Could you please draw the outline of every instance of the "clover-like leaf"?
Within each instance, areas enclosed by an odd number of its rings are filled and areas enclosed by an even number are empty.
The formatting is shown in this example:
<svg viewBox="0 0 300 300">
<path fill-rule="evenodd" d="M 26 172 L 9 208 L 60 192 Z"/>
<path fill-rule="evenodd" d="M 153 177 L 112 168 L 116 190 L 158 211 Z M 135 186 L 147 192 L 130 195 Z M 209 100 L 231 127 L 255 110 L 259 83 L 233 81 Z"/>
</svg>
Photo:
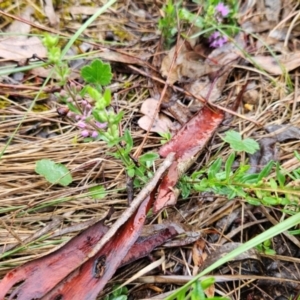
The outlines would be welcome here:
<svg viewBox="0 0 300 300">
<path fill-rule="evenodd" d="M 100 60 L 98 59 L 93 61 L 90 65 L 84 66 L 81 70 L 81 75 L 84 80 L 88 83 L 98 84 L 102 85 L 106 85 L 110 83 L 112 78 L 112 74 L 110 65 L 106 63 L 104 63 Z"/>
<path fill-rule="evenodd" d="M 243 139 L 242 138 L 240 133 L 230 130 L 232 131 L 228 131 L 223 139 L 225 142 L 229 143 L 231 148 L 236 151 L 244 151 L 251 154 L 255 153 L 259 148 L 259 144 L 254 140 L 249 138 Z"/>
<path fill-rule="evenodd" d="M 58 164 L 53 161 L 49 159 L 44 159 L 37 161 L 35 169 L 36 173 L 40 175 L 44 176 L 47 181 L 53 184 L 61 184 L 62 186 L 66 186 L 70 184 L 73 180 L 69 170 L 62 164 Z"/>
</svg>

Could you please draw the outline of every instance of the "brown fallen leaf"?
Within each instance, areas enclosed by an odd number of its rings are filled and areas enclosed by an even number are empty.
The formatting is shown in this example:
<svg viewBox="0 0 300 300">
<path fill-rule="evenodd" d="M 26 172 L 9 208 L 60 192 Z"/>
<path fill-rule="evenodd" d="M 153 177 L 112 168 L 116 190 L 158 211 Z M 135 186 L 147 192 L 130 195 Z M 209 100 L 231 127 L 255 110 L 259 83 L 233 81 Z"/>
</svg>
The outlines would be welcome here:
<svg viewBox="0 0 300 300">
<path fill-rule="evenodd" d="M 9 36 L 0 40 L 0 55 L 3 59 L 17 61 L 26 59 L 31 58 L 34 53 L 40 57 L 46 57 L 47 52 L 41 41 L 38 37 L 29 37 L 25 36 L 30 33 L 31 26 L 20 21 L 16 20 L 7 28 L 6 33 L 18 34 L 19 35 Z M 32 7 L 26 7 L 22 13 L 21 18 L 25 19 L 30 21 L 32 15 L 34 11 Z"/>
<path fill-rule="evenodd" d="M 175 152 L 175 160 L 169 169 L 167 175 L 163 177 L 161 184 L 160 184 L 157 198 L 154 204 L 153 211 L 156 213 L 167 206 L 176 204 L 178 192 L 175 188 L 178 180 L 183 173 L 187 171 L 189 167 L 193 164 L 212 136 L 224 118 L 224 114 L 218 111 L 214 111 L 207 107 L 204 107 L 201 111 L 194 116 L 189 122 L 185 124 L 175 136 L 167 143 L 160 148 L 159 153 L 162 157 L 166 157 L 170 153 Z"/>
<path fill-rule="evenodd" d="M 275 24 L 279 22 L 279 17 L 282 7 L 282 0 L 265 0 L 265 12 L 267 20 L 270 21 L 274 22 Z"/>
<path fill-rule="evenodd" d="M 0 57 L 9 60 L 17 61 L 25 59 L 30 58 L 35 54 L 40 57 L 46 57 L 47 51 L 38 37 L 31 37 L 25 40 L 19 40 L 18 38 L 10 37 L 0 41 Z"/>
<path fill-rule="evenodd" d="M 241 55 L 240 49 L 245 49 L 245 42 L 241 33 L 235 37 L 235 43 L 228 43 L 223 46 L 212 51 L 207 58 L 204 63 L 212 72 L 208 75 L 200 77 L 202 78 L 194 77 L 192 81 L 185 85 L 185 89 L 194 95 L 205 99 L 211 103 L 216 102 L 220 97 L 225 86 L 228 77 L 233 68 L 234 63 Z M 203 107 L 203 103 L 198 101 L 198 102 L 194 104 L 193 110 L 197 111 Z"/>
<path fill-rule="evenodd" d="M 173 226 L 172 221 L 169 226 L 171 226 L 175 228 L 178 233 L 180 233 L 180 236 L 176 238 L 171 240 L 164 243 L 163 246 L 167 248 L 178 247 L 186 246 L 187 245 L 191 244 L 199 239 L 202 235 L 201 231 L 190 229 L 191 230 L 187 229 L 183 230 L 184 229 L 178 230 L 179 226 L 175 222 L 175 226 Z"/>
<path fill-rule="evenodd" d="M 270 161 L 276 161 L 278 160 L 279 148 L 278 150 L 277 140 L 274 138 L 263 138 L 257 142 L 260 144 L 260 149 L 253 154 L 249 156 L 249 162 L 250 168 L 248 171 L 249 174 L 256 173 L 260 172 L 263 167 L 267 165 Z"/>
<path fill-rule="evenodd" d="M 200 272 L 208 267 L 230 252 L 234 250 L 238 247 L 242 245 L 242 243 L 230 242 L 218 247 L 213 253 L 209 254 L 207 258 L 201 266 L 199 272 Z M 260 257 L 258 252 L 254 248 L 249 250 L 248 250 L 241 254 L 237 256 L 232 260 L 230 261 L 241 261 L 249 259 L 255 260 L 259 262 L 261 262 Z"/>
<path fill-rule="evenodd" d="M 283 55 L 279 55 L 275 57 L 269 56 L 259 56 L 251 57 L 250 63 L 254 62 L 256 64 L 271 74 L 276 75 L 281 75 L 285 73 L 293 70 L 300 66 L 300 52 L 294 52 L 287 54 Z"/>
<path fill-rule="evenodd" d="M 68 273 L 68 269 L 71 270 L 74 265 L 78 264 L 78 260 L 82 254 L 77 249 L 87 249 L 96 243 L 107 229 L 103 224 L 104 219 L 88 228 L 60 249 L 46 256 L 25 265 L 14 270 L 14 280 L 12 280 L 8 273 L 8 280 L 1 282 L 0 286 L 4 293 L 7 287 L 16 283 L 21 280 L 26 280 L 19 288 L 12 293 L 11 297 L 18 296 L 18 299 L 27 299 L 32 297 L 39 298 L 49 291 L 49 285 L 56 286 L 56 283 Z M 172 226 L 168 226 L 146 237 L 139 238 L 127 253 L 120 263 L 120 266 L 124 266 L 136 260 L 146 256 L 155 248 L 179 233 Z M 89 272 L 87 277 L 90 277 L 90 282 L 93 278 L 99 278 L 103 276 L 98 272 L 105 272 L 109 267 L 112 273 L 117 267 L 111 267 L 110 261 L 115 261 L 114 256 L 110 257 L 104 253 L 105 249 L 89 260 L 94 262 L 92 269 L 95 273 Z M 106 247 L 112 252 L 122 256 L 126 250 L 125 244 L 118 240 L 112 240 L 111 245 Z M 131 235 L 127 232 L 133 232 L 132 221 L 130 224 L 126 224 L 127 229 L 123 232 L 128 244 Z M 142 225 L 141 215 L 138 214 L 134 219 L 139 219 L 139 222 L 134 221 L 134 224 Z M 80 288 L 84 300 L 88 293 L 88 289 Z M 59 288 L 54 288 L 44 299 L 50 299 L 53 292 Z M 83 269 L 72 272 L 81 277 Z M 60 295 L 62 291 L 67 290 L 64 284 L 60 284 L 64 287 L 59 291 Z M 39 285 L 37 288 L 32 288 L 38 279 Z M 47 280 L 49 270 L 51 273 L 51 281 Z M 83 270 L 88 269 L 88 263 L 84 265 Z M 134 233 L 138 236 L 141 228 Z M 67 284 L 72 287 L 73 281 Z M 18 277 L 15 273 L 23 275 Z M 144 219 L 147 214 L 143 213 Z M 121 244 L 121 248 L 116 245 Z M 149 209 L 150 205 L 148 205 L 147 210 Z M 96 236 L 95 233 L 101 234 Z M 56 278 L 55 282 L 52 278 Z M 0 292 L 0 297 L 3 295 Z M 65 264 L 64 269 L 62 266 Z M 120 232 L 117 234 L 120 236 Z M 101 265 L 103 268 L 101 271 Z"/>
<path fill-rule="evenodd" d="M 80 14 L 85 15 L 93 15 L 99 8 L 97 7 L 87 6 L 77 5 L 79 6 L 74 6 L 68 7 L 67 11 L 71 14 L 76 15 Z"/>
<path fill-rule="evenodd" d="M 272 136 L 279 142 L 283 142 L 289 140 L 299 140 L 300 138 L 300 127 L 293 126 L 289 125 L 280 125 L 275 124 L 271 125 L 268 125 L 264 127 L 265 129 L 268 133 L 272 133 Z"/>
<path fill-rule="evenodd" d="M 165 115 L 160 113 L 156 114 L 155 114 L 157 107 L 159 103 L 158 101 L 152 98 L 149 98 L 144 101 L 141 107 L 141 111 L 144 115 L 138 121 L 138 125 L 143 129 L 147 131 L 149 128 L 152 122 L 152 121 L 154 117 L 154 121 L 151 128 L 150 127 L 150 132 L 163 133 L 169 132 L 171 127 L 172 127 L 172 121 Z"/>
<path fill-rule="evenodd" d="M 103 49 L 97 53 L 95 57 L 110 61 L 123 63 L 128 64 L 134 64 L 143 66 L 147 65 L 146 57 L 140 56 L 139 58 L 138 56 L 134 54 L 126 53 L 116 50 Z"/>
<path fill-rule="evenodd" d="M 168 80 L 170 84 L 172 84 L 183 79 L 183 77 L 192 78 L 192 79 L 200 77 L 211 72 L 211 67 L 207 64 L 204 63 L 201 56 L 195 52 L 189 50 L 181 39 L 178 44 L 172 48 L 164 58 L 161 65 L 161 73 L 164 78 L 168 76 Z M 175 61 L 173 65 L 171 71 L 170 68 L 175 56 Z"/>
</svg>

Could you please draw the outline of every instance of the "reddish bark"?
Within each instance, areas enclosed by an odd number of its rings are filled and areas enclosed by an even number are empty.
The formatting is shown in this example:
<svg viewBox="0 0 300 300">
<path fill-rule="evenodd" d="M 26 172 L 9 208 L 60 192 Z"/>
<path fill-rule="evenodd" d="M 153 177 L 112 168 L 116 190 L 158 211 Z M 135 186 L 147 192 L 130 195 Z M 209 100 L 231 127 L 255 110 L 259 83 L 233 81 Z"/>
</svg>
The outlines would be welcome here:
<svg viewBox="0 0 300 300">
<path fill-rule="evenodd" d="M 178 180 L 183 173 L 193 164 L 212 136 L 224 118 L 224 114 L 219 111 L 214 111 L 207 107 L 205 107 L 194 116 L 188 123 L 184 125 L 176 135 L 167 143 L 161 147 L 159 153 L 162 157 L 166 157 L 169 153 L 174 152 L 176 155 L 176 160 L 169 169 L 168 172 L 163 179 L 159 187 L 159 192 L 156 201 L 155 200 L 153 211 L 156 213 L 167 206 L 176 204 L 177 196 L 175 190 L 174 190 Z"/>
</svg>

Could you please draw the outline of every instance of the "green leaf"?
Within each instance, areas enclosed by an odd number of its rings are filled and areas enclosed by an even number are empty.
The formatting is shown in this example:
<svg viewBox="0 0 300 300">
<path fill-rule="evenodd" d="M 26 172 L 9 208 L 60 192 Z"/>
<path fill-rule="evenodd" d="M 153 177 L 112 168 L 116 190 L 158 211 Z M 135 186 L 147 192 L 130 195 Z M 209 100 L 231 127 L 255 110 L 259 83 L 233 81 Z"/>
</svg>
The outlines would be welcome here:
<svg viewBox="0 0 300 300">
<path fill-rule="evenodd" d="M 259 174 L 257 181 L 259 181 L 268 176 L 274 164 L 273 160 L 272 162 L 271 160 L 261 171 Z"/>
<path fill-rule="evenodd" d="M 276 177 L 279 183 L 280 188 L 281 187 L 284 187 L 285 186 L 285 182 L 286 178 L 284 174 L 281 172 L 280 168 L 280 164 L 278 163 L 276 163 Z"/>
<path fill-rule="evenodd" d="M 109 64 L 105 63 L 98 59 L 93 61 L 90 65 L 84 66 L 81 70 L 81 75 L 84 80 L 88 83 L 100 84 L 101 85 L 106 85 L 110 83 L 112 78 L 111 68 Z"/>
<path fill-rule="evenodd" d="M 270 186 L 274 191 L 277 190 L 278 186 L 276 181 L 272 178 L 270 178 L 269 182 Z"/>
<path fill-rule="evenodd" d="M 261 202 L 256 198 L 250 196 L 246 196 L 245 198 L 248 203 L 255 206 L 260 206 L 261 204 Z"/>
<path fill-rule="evenodd" d="M 89 196 L 94 199 L 102 199 L 106 197 L 107 193 L 104 187 L 100 185 L 98 186 L 96 186 L 89 188 L 89 192 L 90 192 Z"/>
<path fill-rule="evenodd" d="M 119 112 L 119 113 L 114 116 L 114 118 L 113 123 L 118 125 L 123 117 L 124 116 L 124 112 L 122 111 Z"/>
<path fill-rule="evenodd" d="M 86 87 L 86 91 L 91 98 L 96 101 L 99 101 L 101 99 L 101 95 L 98 90 L 97 90 L 91 86 L 86 86 L 85 89 Z"/>
<path fill-rule="evenodd" d="M 201 282 L 197 281 L 193 284 L 193 289 L 191 295 L 191 300 L 205 300 L 205 298 L 206 298 L 200 283 Z"/>
<path fill-rule="evenodd" d="M 135 169 L 133 168 L 127 168 L 127 175 L 132 178 L 135 176 Z"/>
<path fill-rule="evenodd" d="M 265 254 L 270 255 L 276 255 L 276 251 L 272 249 L 265 249 L 264 252 Z"/>
<path fill-rule="evenodd" d="M 109 298 L 109 300 L 127 300 L 128 299 L 126 295 L 120 295 L 118 296 L 114 296 Z"/>
<path fill-rule="evenodd" d="M 144 166 L 139 166 L 141 167 L 135 167 L 135 175 L 141 177 L 143 177 L 146 170 Z"/>
<path fill-rule="evenodd" d="M 159 155 L 157 153 L 151 152 L 147 152 L 149 153 L 146 153 L 140 156 L 138 160 L 139 160 L 140 163 L 144 163 L 149 162 L 153 163 L 155 160 L 159 158 Z"/>
<path fill-rule="evenodd" d="M 40 175 L 44 176 L 47 181 L 53 184 L 61 184 L 62 186 L 66 186 L 70 184 L 73 180 L 71 175 L 68 169 L 62 164 L 57 164 L 53 161 L 48 159 L 43 159 L 41 160 L 36 162 L 36 164 L 35 171 Z"/>
<path fill-rule="evenodd" d="M 127 143 L 126 144 L 125 148 L 127 153 L 128 153 L 132 150 L 133 146 L 133 140 L 131 135 L 128 129 L 126 129 L 123 136 L 123 140 Z"/>
<path fill-rule="evenodd" d="M 277 198 L 269 196 L 264 196 L 262 200 L 265 205 L 269 205 L 271 206 L 278 205 L 280 201 Z"/>
<path fill-rule="evenodd" d="M 205 279 L 201 281 L 201 286 L 204 290 L 208 288 L 215 283 L 215 278 L 211 277 L 206 279 Z"/>
<path fill-rule="evenodd" d="M 216 173 L 219 172 L 220 169 L 222 165 L 222 161 L 221 158 L 217 158 L 209 168 L 207 172 L 208 178 L 210 180 L 211 180 L 215 179 Z"/>
<path fill-rule="evenodd" d="M 235 131 L 231 131 L 233 130 L 226 132 L 225 137 L 222 139 L 226 142 L 229 143 L 231 148 L 236 151 L 244 151 L 251 154 L 255 153 L 258 149 L 259 151 L 259 145 L 255 140 L 248 138 L 242 140 L 241 134 Z"/>
<path fill-rule="evenodd" d="M 231 153 L 227 160 L 225 164 L 225 167 L 226 179 L 229 180 L 230 175 L 232 171 L 232 166 L 235 159 L 235 153 L 233 153 L 235 152 Z"/>
<path fill-rule="evenodd" d="M 253 184 L 258 182 L 258 176 L 260 175 L 256 174 L 243 174 L 242 176 L 238 178 L 240 182 L 240 183 Z"/>
<path fill-rule="evenodd" d="M 190 184 L 184 183 L 186 182 L 180 182 L 179 184 L 179 188 L 181 192 L 181 194 L 183 199 L 187 199 L 189 196 L 191 192 L 191 188 Z"/>
<path fill-rule="evenodd" d="M 295 157 L 299 160 L 297 161 L 300 161 L 300 154 L 296 151 L 294 151 L 294 153 Z"/>
<path fill-rule="evenodd" d="M 104 102 L 106 107 L 110 105 L 111 103 L 111 91 L 110 89 L 106 89 L 104 92 L 103 96 Z"/>
</svg>

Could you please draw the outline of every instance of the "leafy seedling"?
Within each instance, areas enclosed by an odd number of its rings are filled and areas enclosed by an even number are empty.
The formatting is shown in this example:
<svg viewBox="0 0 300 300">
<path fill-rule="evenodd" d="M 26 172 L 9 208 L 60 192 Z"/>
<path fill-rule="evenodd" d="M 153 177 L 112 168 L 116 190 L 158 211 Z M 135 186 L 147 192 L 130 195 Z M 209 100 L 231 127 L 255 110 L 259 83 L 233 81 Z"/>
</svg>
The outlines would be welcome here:
<svg viewBox="0 0 300 300">
<path fill-rule="evenodd" d="M 240 133 L 231 130 L 231 131 L 226 132 L 225 137 L 222 139 L 226 142 L 229 143 L 231 148 L 236 151 L 244 151 L 248 153 L 253 154 L 258 150 L 259 150 L 259 144 L 254 140 L 249 138 L 243 139 L 242 138 Z"/>
<path fill-rule="evenodd" d="M 255 247 L 259 252 L 269 255 L 276 255 L 276 251 L 271 248 L 272 247 L 271 240 L 269 239 L 263 242 L 263 243 L 258 245 Z"/>
<path fill-rule="evenodd" d="M 62 164 L 58 164 L 53 161 L 49 159 L 43 159 L 36 162 L 35 172 L 39 174 L 40 175 L 44 176 L 47 181 L 53 184 L 59 184 L 63 186 L 68 186 L 72 181 L 73 180 L 69 170 Z"/>
<path fill-rule="evenodd" d="M 162 144 L 164 144 L 171 140 L 172 137 L 170 132 L 166 132 L 164 133 L 158 133 L 162 138 L 160 142 Z"/>
</svg>

